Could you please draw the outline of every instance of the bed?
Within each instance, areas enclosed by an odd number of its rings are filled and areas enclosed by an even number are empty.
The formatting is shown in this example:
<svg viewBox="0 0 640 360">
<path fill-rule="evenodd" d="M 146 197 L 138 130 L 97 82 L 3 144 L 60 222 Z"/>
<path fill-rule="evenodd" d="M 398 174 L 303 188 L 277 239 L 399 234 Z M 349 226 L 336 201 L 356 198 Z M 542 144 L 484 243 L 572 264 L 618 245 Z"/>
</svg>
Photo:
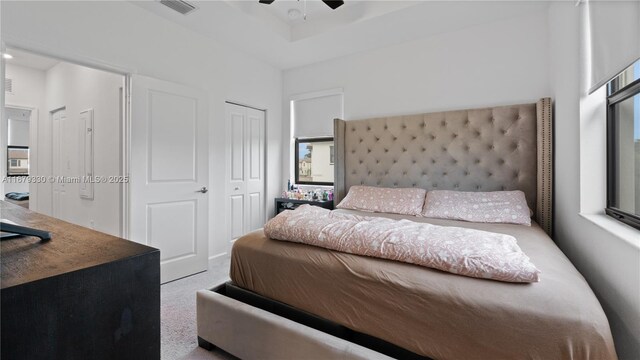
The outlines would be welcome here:
<svg viewBox="0 0 640 360">
<path fill-rule="evenodd" d="M 337 203 L 343 198 L 351 186 L 356 185 L 473 191 L 522 190 L 534 215 L 534 225 L 486 224 L 379 213 L 362 213 L 351 210 L 336 210 L 369 216 L 401 218 L 438 225 L 471 228 L 512 235 L 542 273 L 540 283 L 517 284 L 466 277 L 405 263 L 348 254 L 311 246 L 268 239 L 260 229 L 237 240 L 233 248 L 230 275 L 234 286 L 265 299 L 288 306 L 405 350 L 407 356 L 437 359 L 503 359 L 526 358 L 555 359 L 615 359 L 616 355 L 607 319 L 601 307 L 587 283 L 550 238 L 552 229 L 552 143 L 550 99 L 542 99 L 538 103 L 416 115 L 335 122 L 336 170 L 335 190 Z M 207 321 L 198 314 L 199 325 Z"/>
</svg>

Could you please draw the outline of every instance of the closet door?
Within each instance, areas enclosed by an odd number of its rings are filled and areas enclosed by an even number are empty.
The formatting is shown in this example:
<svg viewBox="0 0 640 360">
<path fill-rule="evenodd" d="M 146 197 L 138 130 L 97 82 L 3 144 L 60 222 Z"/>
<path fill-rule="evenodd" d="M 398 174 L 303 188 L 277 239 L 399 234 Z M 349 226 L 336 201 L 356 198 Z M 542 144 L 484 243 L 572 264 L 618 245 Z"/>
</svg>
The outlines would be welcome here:
<svg viewBox="0 0 640 360">
<path fill-rule="evenodd" d="M 71 161 L 71 150 L 69 146 L 72 143 L 69 138 L 73 133 L 64 108 L 51 112 L 52 132 L 52 175 L 59 179 L 72 176 Z M 67 184 L 63 181 L 55 181 L 52 185 L 52 216 L 59 219 L 69 221 L 71 220 L 67 210 L 69 209 L 68 200 L 69 193 L 68 189 L 70 184 Z"/>
<path fill-rule="evenodd" d="M 239 237 L 249 232 L 260 228 L 264 225 L 265 217 L 265 181 L 264 176 L 265 140 L 265 112 L 251 108 L 227 103 L 226 110 L 227 145 L 226 168 L 227 187 L 226 191 L 227 225 L 227 238 L 232 242 Z"/>
</svg>

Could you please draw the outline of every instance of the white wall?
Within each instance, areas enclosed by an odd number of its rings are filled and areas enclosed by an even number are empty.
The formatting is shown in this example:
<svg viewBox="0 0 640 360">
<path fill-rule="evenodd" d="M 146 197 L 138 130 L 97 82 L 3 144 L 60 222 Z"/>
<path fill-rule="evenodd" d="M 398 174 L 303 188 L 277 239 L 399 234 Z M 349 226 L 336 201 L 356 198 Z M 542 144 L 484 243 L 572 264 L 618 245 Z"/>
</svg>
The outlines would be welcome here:
<svg viewBox="0 0 640 360">
<path fill-rule="evenodd" d="M 587 280 L 603 306 L 609 320 L 620 359 L 638 359 L 640 355 L 640 238 L 638 231 L 603 216 L 605 186 L 604 177 L 605 111 L 581 109 L 581 95 L 587 87 L 582 84 L 586 76 L 586 71 L 579 71 L 584 65 L 584 58 L 581 54 L 580 44 L 581 40 L 580 8 L 569 2 L 556 2 L 551 5 L 549 13 L 549 35 L 551 63 L 552 94 L 555 100 L 555 240 L 561 248 Z M 600 202 L 598 213 L 591 214 L 593 198 Z"/>
<path fill-rule="evenodd" d="M 334 88 L 344 88 L 344 114 L 346 119 L 413 113 L 424 111 L 441 110 L 536 100 L 549 93 L 546 18 L 545 12 L 532 15 L 468 28 L 423 39 L 285 71 L 284 84 L 285 101 L 290 95 Z"/>
<path fill-rule="evenodd" d="M 22 66 L 7 62 L 6 65 L 6 77 L 13 80 L 13 89 L 12 93 L 6 93 L 5 97 L 6 105 L 11 106 L 26 107 L 39 109 L 44 106 L 44 92 L 46 76 L 44 71 Z"/>
<path fill-rule="evenodd" d="M 5 100 L 7 105 L 20 107 L 33 108 L 29 133 L 32 145 L 30 148 L 30 168 L 32 172 L 38 167 L 37 153 L 38 149 L 37 142 L 35 141 L 37 132 L 37 123 L 42 115 L 45 107 L 44 97 L 45 81 L 45 71 L 17 65 L 7 62 L 5 70 L 7 78 L 13 79 L 13 89 L 12 93 L 5 93 Z M 6 183 L 2 194 L 13 191 L 23 192 L 28 191 L 31 193 L 29 205 L 31 209 L 37 210 L 39 205 L 38 198 L 38 187 L 27 183 Z M 2 137 L 8 137 L 4 133 Z"/>
<path fill-rule="evenodd" d="M 276 197 L 284 186 L 281 181 L 282 97 L 282 72 L 245 54 L 163 19 L 127 2 L 74 2 L 54 1 L 32 2 L 6 2 L 2 1 L 2 35 L 6 43 L 15 47 L 38 49 L 49 54 L 122 68 L 126 71 L 184 84 L 205 90 L 209 93 L 210 149 L 210 195 L 209 254 L 214 256 L 228 251 L 228 241 L 223 238 L 224 218 L 221 214 L 229 210 L 224 208 L 224 176 L 219 170 L 224 168 L 225 141 L 224 102 L 228 100 L 267 109 L 266 143 L 267 151 L 267 185 L 266 200 Z M 273 201 L 266 201 L 268 208 L 267 213 L 273 213 Z"/>
<path fill-rule="evenodd" d="M 81 167 L 82 135 L 79 117 L 81 112 L 88 109 L 94 109 L 94 176 L 120 176 L 120 89 L 124 84 L 124 76 L 67 63 L 61 62 L 46 71 L 44 116 L 40 117 L 37 136 L 39 165 L 34 175 L 41 176 L 52 175 L 53 132 L 50 112 L 64 107 L 71 133 L 66 134 L 69 153 L 69 169 L 64 173 L 70 176 L 83 176 Z M 63 203 L 64 211 L 59 215 L 63 220 L 111 234 L 120 235 L 120 183 L 104 183 L 94 184 L 94 197 L 91 201 L 80 197 L 79 184 L 75 183 L 65 184 L 67 194 Z M 52 182 L 38 185 L 38 202 L 43 205 L 36 210 L 52 216 Z"/>
<path fill-rule="evenodd" d="M 114 74 L 66 63 L 60 63 L 46 71 L 25 67 L 9 62 L 6 66 L 7 77 L 13 79 L 13 92 L 6 96 L 7 105 L 35 108 L 29 136 L 25 144 L 11 144 L 30 146 L 30 176 L 51 176 L 52 154 L 50 111 L 63 107 L 67 107 L 67 113 L 72 129 L 79 129 L 78 120 L 79 112 L 94 107 L 94 124 L 96 135 L 94 146 L 95 174 L 101 176 L 118 175 L 120 171 L 119 164 L 119 153 L 113 149 L 119 149 L 119 130 L 120 114 L 119 89 L 123 84 L 123 77 Z M 120 196 L 117 184 L 95 184 L 94 200 L 80 199 L 77 184 L 67 184 L 69 195 L 64 220 L 112 234 L 120 234 L 119 204 Z M 30 191 L 30 209 L 52 216 L 52 183 L 27 184 L 7 183 L 4 191 Z M 70 136 L 71 158 L 70 174 L 80 175 L 78 154 L 79 150 L 80 134 L 75 132 Z"/>
<path fill-rule="evenodd" d="M 335 88 L 344 88 L 344 116 L 346 120 L 377 116 L 394 115 L 518 103 L 533 102 L 550 94 L 548 74 L 548 47 L 546 13 L 542 12 L 522 17 L 472 27 L 394 46 L 370 51 L 325 62 L 284 71 L 284 101 L 289 100 L 293 95 Z M 289 165 L 290 151 L 286 143 L 283 150 L 285 164 Z M 287 120 L 283 132 L 285 139 L 290 132 Z M 283 166 L 283 176 L 288 176 L 289 166 Z"/>
</svg>

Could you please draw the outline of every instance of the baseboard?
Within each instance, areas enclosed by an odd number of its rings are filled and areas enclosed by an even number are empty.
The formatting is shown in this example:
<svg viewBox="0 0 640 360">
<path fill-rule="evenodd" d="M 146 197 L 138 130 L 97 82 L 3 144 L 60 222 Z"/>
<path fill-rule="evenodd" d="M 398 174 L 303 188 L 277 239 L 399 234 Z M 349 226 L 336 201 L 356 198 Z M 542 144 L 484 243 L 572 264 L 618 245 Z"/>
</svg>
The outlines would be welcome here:
<svg viewBox="0 0 640 360">
<path fill-rule="evenodd" d="M 227 252 L 223 252 L 221 253 L 209 256 L 208 259 L 209 262 L 215 261 L 217 259 L 224 257 L 225 257 L 229 254 Z"/>
</svg>

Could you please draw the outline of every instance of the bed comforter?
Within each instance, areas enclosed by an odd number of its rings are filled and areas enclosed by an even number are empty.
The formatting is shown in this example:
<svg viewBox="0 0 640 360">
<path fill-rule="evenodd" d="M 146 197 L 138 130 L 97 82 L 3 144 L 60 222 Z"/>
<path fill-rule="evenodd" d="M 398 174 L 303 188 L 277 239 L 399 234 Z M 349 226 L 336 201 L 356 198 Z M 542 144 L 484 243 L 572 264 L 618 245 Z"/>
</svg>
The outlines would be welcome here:
<svg viewBox="0 0 640 360">
<path fill-rule="evenodd" d="M 282 212 L 265 225 L 264 231 L 268 238 L 302 243 L 348 253 L 399 261 L 428 267 L 460 275 L 510 282 L 537 282 L 539 271 L 517 245 L 516 239 L 510 235 L 465 228 L 440 226 L 403 219 L 399 220 L 360 216 L 352 214 L 338 213 L 322 208 L 309 205 L 303 205 L 295 210 Z"/>
<path fill-rule="evenodd" d="M 475 229 L 510 235 L 516 238 L 519 246 L 541 272 L 541 281 L 536 283 L 511 283 L 472 278 L 401 262 L 351 254 L 293 242 L 272 240 L 260 230 L 247 234 L 233 244 L 230 278 L 238 286 L 364 333 L 374 336 L 421 355 L 440 360 L 455 359 L 533 359 L 604 360 L 617 359 L 608 321 L 597 299 L 583 277 L 537 224 L 531 226 L 471 223 L 458 221 L 409 217 L 412 221 Z M 347 210 L 336 210 L 342 213 L 398 219 L 407 218 L 399 215 L 365 213 Z"/>
</svg>

